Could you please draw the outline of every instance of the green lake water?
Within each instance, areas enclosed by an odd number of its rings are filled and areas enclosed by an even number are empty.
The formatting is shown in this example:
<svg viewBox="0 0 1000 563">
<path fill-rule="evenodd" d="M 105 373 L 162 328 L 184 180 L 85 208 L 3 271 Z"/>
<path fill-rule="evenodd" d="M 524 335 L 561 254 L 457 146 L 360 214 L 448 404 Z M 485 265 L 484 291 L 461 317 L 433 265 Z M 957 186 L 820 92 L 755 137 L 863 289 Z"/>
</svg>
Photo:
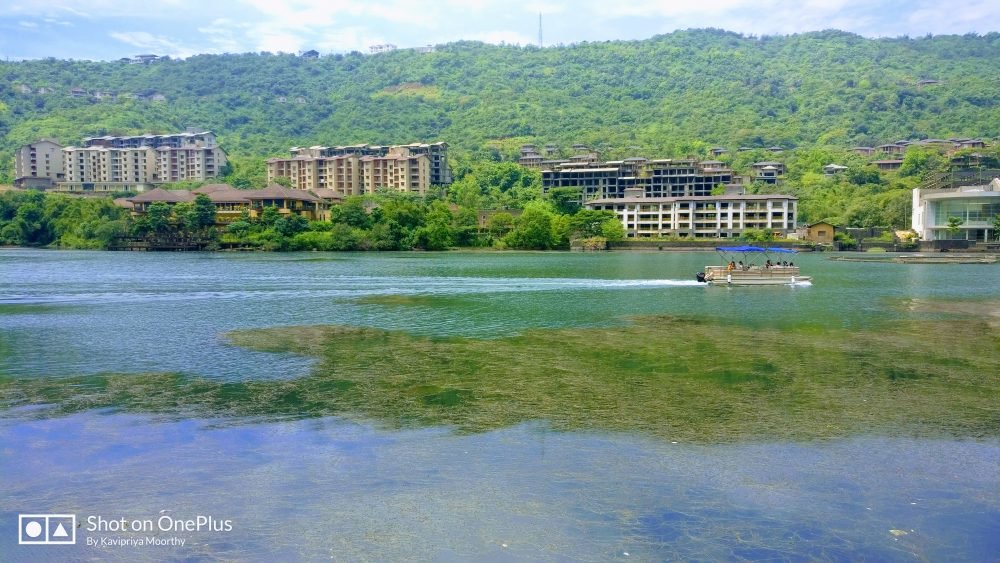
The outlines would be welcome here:
<svg viewBox="0 0 1000 563">
<path fill-rule="evenodd" d="M 719 261 L 716 253 L 421 253 L 345 254 L 107 253 L 0 249 L 0 560 L 103 559 L 561 560 L 678 559 L 992 560 L 1000 551 L 1000 268 L 995 265 L 916 265 L 832 261 L 822 254 L 795 255 L 812 285 L 745 288 L 708 287 L 694 283 L 694 273 Z M 77 545 L 19 545 L 19 514 L 76 514 Z M 163 515 L 185 520 L 207 515 L 233 524 L 226 531 L 88 531 L 88 517 L 157 521 Z M 125 542 L 150 537 L 184 539 L 185 545 L 87 545 L 103 538 Z"/>
</svg>

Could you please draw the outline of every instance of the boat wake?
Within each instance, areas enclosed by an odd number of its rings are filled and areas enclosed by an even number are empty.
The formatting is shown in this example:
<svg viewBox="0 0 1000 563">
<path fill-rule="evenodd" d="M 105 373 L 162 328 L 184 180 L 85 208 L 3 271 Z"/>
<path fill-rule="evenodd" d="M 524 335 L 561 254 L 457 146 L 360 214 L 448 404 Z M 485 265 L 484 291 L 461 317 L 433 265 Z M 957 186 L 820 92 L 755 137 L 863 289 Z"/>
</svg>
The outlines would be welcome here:
<svg viewBox="0 0 1000 563">
<path fill-rule="evenodd" d="M 674 279 L 598 279 L 576 278 L 488 278 L 466 277 L 402 277 L 344 276 L 326 278 L 320 281 L 299 279 L 279 280 L 270 279 L 250 287 L 239 287 L 206 289 L 203 284 L 195 283 L 145 288 L 141 291 L 58 291 L 36 294 L 0 294 L 0 305 L 21 304 L 105 304 L 147 302 L 245 299 L 296 298 L 355 298 L 380 295 L 456 295 L 573 290 L 617 290 L 701 286 L 697 281 Z"/>
</svg>

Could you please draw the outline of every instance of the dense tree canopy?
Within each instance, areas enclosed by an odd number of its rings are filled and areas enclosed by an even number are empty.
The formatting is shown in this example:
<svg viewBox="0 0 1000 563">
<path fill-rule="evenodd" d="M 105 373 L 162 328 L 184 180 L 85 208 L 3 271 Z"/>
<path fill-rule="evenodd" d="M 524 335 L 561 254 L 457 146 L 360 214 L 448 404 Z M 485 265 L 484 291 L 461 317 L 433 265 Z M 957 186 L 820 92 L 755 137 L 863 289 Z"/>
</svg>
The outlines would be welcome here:
<svg viewBox="0 0 1000 563">
<path fill-rule="evenodd" d="M 626 155 L 667 156 L 702 152 L 710 146 L 780 146 L 876 144 L 911 137 L 994 137 L 1000 118 L 996 77 L 1000 72 L 1000 34 L 887 39 L 871 39 L 836 31 L 758 38 L 717 30 L 688 30 L 639 41 L 585 43 L 543 49 L 461 42 L 440 46 L 432 54 L 406 50 L 367 56 L 357 53 L 309 58 L 286 54 L 201 55 L 182 60 L 163 60 L 147 65 L 53 59 L 0 63 L 0 150 L 8 155 L 20 144 L 49 136 L 69 145 L 88 135 L 172 132 L 191 126 L 215 130 L 229 153 L 235 157 L 285 153 L 290 146 L 303 144 L 402 143 L 417 140 L 443 140 L 480 160 L 513 156 L 521 142 L 583 144 L 604 149 L 608 158 Z M 83 97 L 69 96 L 72 88 L 87 90 Z M 261 173 L 244 167 L 245 178 Z M 10 161 L 5 159 L 3 173 L 10 176 Z"/>
<path fill-rule="evenodd" d="M 572 236 L 621 236 L 611 223 L 579 212 L 574 188 L 554 190 L 542 198 L 539 172 L 514 165 L 521 143 L 558 144 L 562 157 L 574 142 L 600 150 L 602 158 L 706 156 L 714 145 L 731 149 L 721 159 L 740 173 L 749 173 L 752 162 L 779 158 L 788 168 L 780 186 L 750 185 L 750 192 L 778 191 L 800 196 L 799 222 L 829 220 L 845 226 L 907 226 L 911 189 L 948 168 L 950 159 L 934 149 L 909 149 L 900 171 L 885 173 L 846 149 L 912 138 L 997 137 L 1000 34 L 873 39 L 836 31 L 758 38 L 710 29 L 681 31 L 641 41 L 585 43 L 543 49 L 461 42 L 440 46 L 432 53 L 404 50 L 368 56 L 358 53 L 313 57 L 266 53 L 203 55 L 142 65 L 50 59 L 0 63 L 0 184 L 13 177 L 13 149 L 43 137 L 74 145 L 84 136 L 176 132 L 190 126 L 216 131 L 231 160 L 222 180 L 239 188 L 262 187 L 266 181 L 265 156 L 283 154 L 293 145 L 379 143 L 443 140 L 450 144 L 455 184 L 426 198 L 380 197 L 374 213 L 362 200 L 348 200 L 326 225 L 309 225 L 270 214 L 231 225 L 223 237 L 255 241 L 264 247 L 405 249 L 494 243 L 516 248 L 563 248 Z M 109 203 L 15 194 L 0 201 L 0 243 L 97 246 L 126 227 L 124 214 Z M 169 210 L 155 209 L 141 226 L 154 230 L 203 229 L 208 222 L 205 201 Z M 523 214 L 496 213 L 480 229 L 475 209 L 525 209 Z M 826 177 L 821 167 L 834 162 L 848 167 L 844 173 Z M 778 157 L 762 149 L 773 144 L 789 149 Z M 1000 151 L 980 151 L 997 168 Z M 734 152 L 743 145 L 757 150 Z"/>
</svg>

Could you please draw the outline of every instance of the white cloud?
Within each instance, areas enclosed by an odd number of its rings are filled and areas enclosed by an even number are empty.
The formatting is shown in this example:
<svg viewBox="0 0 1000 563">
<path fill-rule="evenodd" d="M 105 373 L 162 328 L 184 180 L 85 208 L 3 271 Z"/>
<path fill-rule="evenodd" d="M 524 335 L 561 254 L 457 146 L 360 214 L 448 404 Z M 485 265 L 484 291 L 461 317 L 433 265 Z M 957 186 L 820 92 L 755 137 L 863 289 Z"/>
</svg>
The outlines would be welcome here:
<svg viewBox="0 0 1000 563">
<path fill-rule="evenodd" d="M 143 31 L 135 31 L 131 32 L 112 32 L 108 34 L 113 38 L 137 48 L 157 54 L 168 55 L 174 57 L 187 57 L 198 53 L 198 51 L 188 47 L 184 47 L 165 37 L 159 36 Z"/>
<path fill-rule="evenodd" d="M 537 14 L 543 14 L 546 44 L 644 38 L 678 29 L 714 27 L 749 34 L 784 34 L 836 28 L 870 37 L 1000 31 L 1000 0 L 769 0 L 628 0 L 610 3 L 606 0 L 438 0 L 426 3 L 413 0 L 230 0 L 210 2 L 203 0 L 158 0 L 150 3 L 125 0 L 0 0 L 0 23 L 21 33 L 25 41 L 57 26 L 73 26 L 79 31 L 60 44 L 80 46 L 78 50 L 118 58 L 122 46 L 112 41 L 98 47 L 86 37 L 108 34 L 133 48 L 181 57 L 200 52 L 295 51 L 314 48 L 324 52 L 358 50 L 364 52 L 373 44 L 391 43 L 407 47 L 464 39 L 523 45 L 537 42 Z M 77 56 L 77 52 L 52 52 L 48 42 L 32 50 L 41 53 L 67 57 Z M 124 33 L 108 26 L 133 30 Z"/>
<path fill-rule="evenodd" d="M 289 33 L 272 32 L 260 34 L 257 39 L 257 50 L 261 51 L 278 52 L 295 53 L 299 51 L 303 43 L 303 39 L 300 35 L 296 35 Z"/>
<path fill-rule="evenodd" d="M 329 31 L 319 39 L 314 47 L 322 53 L 337 52 L 346 52 L 356 50 L 363 53 L 368 52 L 368 48 L 373 45 L 392 43 L 388 39 L 365 27 L 347 27 Z"/>
<path fill-rule="evenodd" d="M 227 18 L 220 18 L 212 21 L 209 25 L 197 28 L 198 32 L 202 34 L 211 46 L 206 48 L 206 52 L 219 53 L 237 53 L 249 51 L 245 36 L 246 30 L 251 26 L 247 24 L 235 22 Z"/>
</svg>

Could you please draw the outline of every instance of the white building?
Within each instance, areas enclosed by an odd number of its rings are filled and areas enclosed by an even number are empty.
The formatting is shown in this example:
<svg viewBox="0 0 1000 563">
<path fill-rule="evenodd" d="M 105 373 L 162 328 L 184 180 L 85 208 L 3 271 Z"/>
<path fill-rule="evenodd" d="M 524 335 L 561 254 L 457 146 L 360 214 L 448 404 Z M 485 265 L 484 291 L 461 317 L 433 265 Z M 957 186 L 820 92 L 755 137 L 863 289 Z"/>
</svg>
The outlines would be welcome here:
<svg viewBox="0 0 1000 563">
<path fill-rule="evenodd" d="M 158 184 L 188 180 L 203 181 L 220 175 L 227 161 L 226 155 L 211 132 L 189 131 L 185 133 L 164 135 L 118 136 L 92 137 L 84 139 L 82 147 L 67 147 L 62 149 L 65 178 L 57 187 L 63 191 L 142 191 Z"/>
<path fill-rule="evenodd" d="M 969 186 L 947 189 L 913 189 L 913 202 L 912 229 L 925 241 L 954 239 L 976 241 L 985 241 L 994 240 L 997 234 L 993 230 L 993 220 L 1000 212 L 1000 178 L 996 178 L 986 185 Z M 958 228 L 958 232 L 954 234 L 948 230 L 950 217 L 957 217 L 962 221 Z"/>
<path fill-rule="evenodd" d="M 55 183 L 64 180 L 63 147 L 54 141 L 48 140 L 41 140 L 23 146 L 15 152 L 15 183 L 18 187 L 43 189 L 53 187 Z"/>
<path fill-rule="evenodd" d="M 762 229 L 783 237 L 794 232 L 797 213 L 797 197 L 783 195 L 737 195 L 670 197 L 637 197 L 630 189 L 626 197 L 588 201 L 585 205 L 589 209 L 614 211 L 621 221 L 629 238 L 672 236 L 691 238 L 736 238 L 747 228 Z"/>
</svg>

